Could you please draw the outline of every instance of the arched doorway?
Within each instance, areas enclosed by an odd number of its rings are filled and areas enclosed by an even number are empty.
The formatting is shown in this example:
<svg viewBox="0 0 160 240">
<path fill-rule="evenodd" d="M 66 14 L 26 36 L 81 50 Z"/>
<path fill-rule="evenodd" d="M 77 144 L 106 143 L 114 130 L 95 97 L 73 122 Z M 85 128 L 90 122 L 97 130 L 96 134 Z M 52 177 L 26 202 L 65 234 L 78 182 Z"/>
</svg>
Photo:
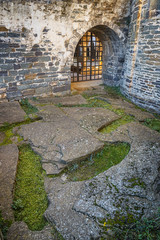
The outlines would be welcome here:
<svg viewBox="0 0 160 240">
<path fill-rule="evenodd" d="M 99 38 L 92 32 L 91 31 L 87 31 L 80 40 L 78 44 L 77 45 L 74 56 L 74 60 L 73 64 L 71 68 L 71 81 L 74 82 L 78 82 L 94 80 L 101 80 L 102 78 L 102 69 L 103 53 L 103 49 L 102 44 Z"/>
<path fill-rule="evenodd" d="M 71 73 L 71 79 L 72 85 L 76 86 L 77 82 L 83 82 L 92 81 L 92 83 L 97 81 L 92 80 L 103 80 L 98 82 L 103 83 L 110 86 L 116 86 L 120 85 L 120 80 L 122 76 L 123 72 L 122 70 L 124 62 L 125 50 L 125 35 L 119 30 L 116 31 L 110 28 L 105 25 L 98 25 L 93 27 L 86 32 L 79 41 L 76 47 L 74 54 L 74 61 L 72 62 Z"/>
</svg>

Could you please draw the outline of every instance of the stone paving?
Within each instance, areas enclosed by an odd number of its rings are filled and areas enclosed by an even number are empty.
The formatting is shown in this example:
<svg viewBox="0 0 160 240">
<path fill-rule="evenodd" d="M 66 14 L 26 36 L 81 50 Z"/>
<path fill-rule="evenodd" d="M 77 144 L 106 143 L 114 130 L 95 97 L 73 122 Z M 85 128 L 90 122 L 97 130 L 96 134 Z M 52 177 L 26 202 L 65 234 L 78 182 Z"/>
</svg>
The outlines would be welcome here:
<svg viewBox="0 0 160 240">
<path fill-rule="evenodd" d="M 99 225 L 95 222 L 94 217 L 104 217 L 107 211 L 103 205 L 106 200 L 104 190 L 107 185 L 103 186 L 101 179 L 106 178 L 106 175 L 115 177 L 113 182 L 119 189 L 127 192 L 124 187 L 118 185 L 118 181 L 123 182 L 121 176 L 126 179 L 129 171 L 132 176 L 136 175 L 138 177 L 142 175 L 143 181 L 148 181 L 143 176 L 142 171 L 148 171 L 145 172 L 150 180 L 145 194 L 148 198 L 145 203 L 141 201 L 141 190 L 135 189 L 133 195 L 138 194 L 138 204 L 144 208 L 150 207 L 153 211 L 157 207 L 159 194 L 159 180 L 158 173 L 160 156 L 159 155 L 160 133 L 156 132 L 141 124 L 141 121 L 147 118 L 154 118 L 153 114 L 138 109 L 132 104 L 118 97 L 113 99 L 109 94 L 105 94 L 103 87 L 98 87 L 84 93 L 91 96 L 96 95 L 111 103 L 113 108 L 118 109 L 123 109 L 126 113 L 135 117 L 135 121 L 126 124 L 119 127 L 113 132 L 105 134 L 98 132 L 99 129 L 110 124 L 121 117 L 110 110 L 99 107 L 86 107 L 82 106 L 87 103 L 86 99 L 79 95 L 63 97 L 49 98 L 41 98 L 34 101 L 30 99 L 30 103 L 38 108 L 37 114 L 40 120 L 14 128 L 13 132 L 23 137 L 23 142 L 29 143 L 35 152 L 42 156 L 42 166 L 46 171 L 47 174 L 59 174 L 69 163 L 83 160 L 92 153 L 101 149 L 105 142 L 111 142 L 124 141 L 131 144 L 131 149 L 129 154 L 120 164 L 105 172 L 99 175 L 93 180 L 81 182 L 68 182 L 65 176 L 54 178 L 45 178 L 45 188 L 50 204 L 44 215 L 47 220 L 51 225 L 55 225 L 65 239 L 99 239 L 100 230 Z M 14 219 L 11 207 L 13 195 L 14 184 L 18 160 L 18 152 L 17 144 L 4 145 L 0 146 L 0 178 L 1 182 L 0 201 L 0 208 L 3 216 L 7 219 Z M 51 232 L 51 227 L 47 226 L 41 232 L 31 232 L 23 222 L 15 222 L 9 230 L 8 236 L 8 240 L 32 240 L 55 239 Z M 23 122 L 26 116 L 18 102 L 10 103 L 0 103 L 0 124 L 8 123 Z M 129 167 L 129 163 L 135 164 L 136 168 L 141 169 L 137 173 Z M 90 190 L 90 183 L 96 185 L 96 194 Z M 5 137 L 4 133 L 0 131 L 0 143 L 1 145 Z M 152 171 L 149 171 L 149 162 L 152 162 Z M 114 202 L 109 206 L 112 214 Z M 107 197 L 111 199 L 115 197 L 113 193 Z M 96 200 L 97 207 L 93 206 Z M 13 141 L 17 136 L 12 136 Z M 121 166 L 122 173 L 118 167 Z M 134 203 L 133 198 L 130 204 Z M 120 195 L 116 195 L 117 200 Z M 154 199 L 153 203 L 150 201 Z"/>
<path fill-rule="evenodd" d="M 9 124 L 14 123 L 24 121 L 25 119 L 26 114 L 25 113 L 18 102 L 3 102 L 1 103 L 0 104 L 0 126 L 4 124 L 5 123 L 11 123 Z"/>
</svg>

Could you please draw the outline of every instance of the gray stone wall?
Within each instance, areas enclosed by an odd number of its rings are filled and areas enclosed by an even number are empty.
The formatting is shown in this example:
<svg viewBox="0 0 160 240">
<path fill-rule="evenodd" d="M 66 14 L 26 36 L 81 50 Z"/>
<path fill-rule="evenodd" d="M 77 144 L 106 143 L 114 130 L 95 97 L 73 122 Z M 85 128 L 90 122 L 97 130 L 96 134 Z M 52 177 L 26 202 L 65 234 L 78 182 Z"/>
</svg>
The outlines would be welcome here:
<svg viewBox="0 0 160 240">
<path fill-rule="evenodd" d="M 90 30 L 98 36 L 102 42 L 104 51 L 103 56 L 103 80 L 106 85 L 116 86 L 120 85 L 123 92 L 133 101 L 141 106 L 160 113 L 160 25 L 159 2 L 156 0 L 133 0 L 130 13 L 130 0 L 92 0 L 94 1 L 80 0 L 60 1 L 52 0 L 30 1 L 15 0 L 6 1 L 0 0 L 0 99 L 19 99 L 25 97 L 35 96 L 56 95 L 69 93 L 71 84 L 71 67 L 75 50 L 79 41 L 86 32 Z"/>
<path fill-rule="evenodd" d="M 143 107 L 160 113 L 160 15 L 157 15 L 157 10 L 156 12 L 155 10 L 153 15 L 153 9 L 150 4 L 150 2 L 145 0 L 141 1 L 135 0 L 132 4 L 132 15 L 129 33 L 127 49 L 122 79 L 121 80 L 121 88 L 124 93 L 134 102 L 139 105 Z"/>
<path fill-rule="evenodd" d="M 113 1 L 97 0 L 90 1 L 82 0 L 58 1 L 54 0 L 48 1 L 23 1 L 19 0 L 0 1 L 0 93 L 0 99 L 18 99 L 24 97 L 66 94 L 70 91 L 71 77 L 71 67 L 76 46 L 83 35 L 90 29 L 96 26 L 103 43 L 105 49 L 103 73 L 104 82 L 113 85 L 118 85 L 122 68 L 122 62 L 120 59 L 124 59 L 127 26 L 125 18 L 129 15 L 130 4 L 128 0 Z M 121 47 L 119 49 L 119 42 Z"/>
</svg>

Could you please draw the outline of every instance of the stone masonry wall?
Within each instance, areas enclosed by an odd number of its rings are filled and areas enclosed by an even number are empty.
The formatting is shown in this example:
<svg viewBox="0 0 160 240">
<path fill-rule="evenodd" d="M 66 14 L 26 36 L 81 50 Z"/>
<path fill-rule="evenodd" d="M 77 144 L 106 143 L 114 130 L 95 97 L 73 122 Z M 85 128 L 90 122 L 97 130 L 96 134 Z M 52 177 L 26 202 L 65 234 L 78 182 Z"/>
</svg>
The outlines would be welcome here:
<svg viewBox="0 0 160 240">
<path fill-rule="evenodd" d="M 122 79 L 121 80 L 121 89 L 132 101 L 141 106 L 160 113 L 160 15 L 157 9 L 153 9 L 152 5 L 157 6 L 159 5 L 155 3 L 158 0 L 151 0 L 151 2 L 146 0 L 138 1 L 140 0 L 134 0 L 132 4 L 132 14 L 126 55 Z"/>
<path fill-rule="evenodd" d="M 81 37 L 91 28 L 98 26 L 105 26 L 108 31 L 102 30 L 104 36 L 108 36 L 110 43 L 108 47 L 111 45 L 114 51 L 107 51 L 113 56 L 104 57 L 108 72 L 104 66 L 103 73 L 104 80 L 107 84 L 107 79 L 110 73 L 110 80 L 119 81 L 116 75 L 120 76 L 123 61 L 119 60 L 125 51 L 126 35 L 128 28 L 126 20 L 130 12 L 130 1 L 126 0 L 95 0 L 91 1 L 83 0 L 74 0 L 64 1 L 48 0 L 34 1 L 30 0 L 26 1 L 20 0 L 16 1 L 12 0 L 5 1 L 1 0 L 0 3 L 0 89 L 0 99 L 19 99 L 23 97 L 46 95 L 56 95 L 70 92 L 71 72 L 71 67 L 76 46 Z M 118 40 L 124 49 L 117 53 Z M 108 35 L 112 31 L 112 36 Z M 114 68 L 114 74 L 111 73 Z M 119 84 L 116 81 L 114 85 Z"/>
</svg>

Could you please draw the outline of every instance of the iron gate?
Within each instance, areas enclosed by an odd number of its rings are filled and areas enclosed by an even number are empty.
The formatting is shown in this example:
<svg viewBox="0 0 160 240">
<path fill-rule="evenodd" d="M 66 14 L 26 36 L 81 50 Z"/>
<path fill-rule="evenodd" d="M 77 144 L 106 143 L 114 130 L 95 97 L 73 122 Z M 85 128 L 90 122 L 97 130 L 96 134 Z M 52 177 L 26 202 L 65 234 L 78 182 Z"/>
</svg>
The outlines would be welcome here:
<svg viewBox="0 0 160 240">
<path fill-rule="evenodd" d="M 96 37 L 93 33 L 88 31 L 81 39 L 78 44 L 75 51 L 74 58 L 74 63 L 71 68 L 71 81 L 74 82 L 84 81 L 95 80 L 101 80 L 102 78 L 102 67 L 103 51 L 102 44 L 98 37 Z"/>
</svg>

